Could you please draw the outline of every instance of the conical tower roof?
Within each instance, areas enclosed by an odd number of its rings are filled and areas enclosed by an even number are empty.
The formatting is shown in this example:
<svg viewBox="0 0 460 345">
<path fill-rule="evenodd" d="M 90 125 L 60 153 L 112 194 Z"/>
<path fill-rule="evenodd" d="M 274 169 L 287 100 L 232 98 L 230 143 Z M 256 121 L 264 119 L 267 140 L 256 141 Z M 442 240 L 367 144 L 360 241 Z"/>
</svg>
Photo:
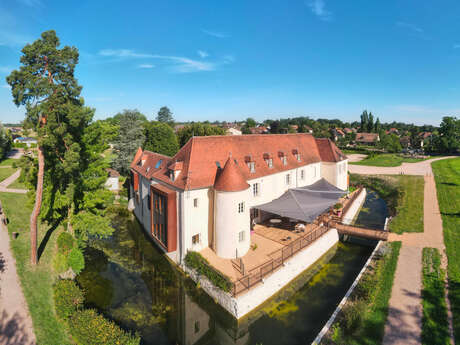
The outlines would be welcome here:
<svg viewBox="0 0 460 345">
<path fill-rule="evenodd" d="M 231 157 L 229 157 L 226 162 L 224 167 L 221 172 L 217 176 L 214 184 L 214 188 L 218 191 L 231 192 L 236 192 L 245 190 L 250 187 L 243 176 L 240 169 L 235 160 Z"/>
</svg>

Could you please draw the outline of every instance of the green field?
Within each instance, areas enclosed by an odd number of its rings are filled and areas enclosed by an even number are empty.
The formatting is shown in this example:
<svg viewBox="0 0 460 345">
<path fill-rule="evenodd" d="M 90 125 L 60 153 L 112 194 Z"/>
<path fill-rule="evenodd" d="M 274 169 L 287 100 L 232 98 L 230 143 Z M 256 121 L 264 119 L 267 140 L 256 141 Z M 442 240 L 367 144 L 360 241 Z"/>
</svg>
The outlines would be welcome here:
<svg viewBox="0 0 460 345">
<path fill-rule="evenodd" d="M 0 161 L 0 166 L 12 166 L 14 162 L 16 162 L 19 160 L 11 158 L 8 158 Z"/>
<path fill-rule="evenodd" d="M 441 160 L 432 163 L 436 184 L 438 200 L 443 223 L 444 239 L 448 260 L 449 298 L 451 304 L 453 316 L 454 330 L 456 343 L 460 342 L 460 244 L 460 157 L 453 159 Z"/>
<path fill-rule="evenodd" d="M 0 182 L 4 180 L 8 177 L 12 175 L 16 170 L 17 169 L 12 168 L 8 168 L 2 167 L 4 168 L 0 168 Z"/>
<path fill-rule="evenodd" d="M 19 236 L 16 240 L 10 236 L 11 246 L 16 262 L 17 270 L 33 322 L 38 344 L 49 345 L 66 345 L 70 344 L 69 339 L 63 325 L 56 318 L 54 311 L 54 307 L 52 285 L 56 277 L 53 272 L 52 265 L 52 260 L 56 246 L 55 243 L 58 233 L 63 230 L 59 228 L 54 231 L 44 226 L 40 227 L 39 231 L 38 240 L 39 245 L 44 243 L 48 240 L 44 248 L 37 267 L 31 267 L 30 262 L 30 249 L 29 220 L 31 209 L 26 195 L 10 193 L 0 193 L 0 199 L 9 222 L 8 228 L 10 235 L 14 232 L 18 232 Z"/>
<path fill-rule="evenodd" d="M 375 154 L 377 155 L 372 155 L 358 162 L 352 162 L 349 164 L 360 165 L 372 166 L 385 167 L 394 167 L 399 166 L 403 163 L 414 163 L 419 162 L 425 160 L 420 158 L 409 158 L 403 157 L 397 154 Z"/>
<path fill-rule="evenodd" d="M 17 189 L 28 189 L 26 185 L 23 183 L 19 181 L 19 177 L 18 179 L 8 186 L 8 188 Z"/>
<path fill-rule="evenodd" d="M 421 176 L 397 175 L 368 175 L 350 174 L 350 182 L 354 184 L 362 185 L 377 192 L 381 198 L 385 200 L 390 214 L 393 217 L 389 225 L 390 231 L 395 233 L 412 232 L 424 232 L 423 214 L 424 210 L 424 178 Z"/>
<path fill-rule="evenodd" d="M 397 179 L 398 187 L 400 191 L 396 208 L 396 215 L 389 224 L 390 231 L 400 234 L 404 232 L 424 232 L 424 178 L 421 176 L 406 176 L 393 176 L 391 178 Z"/>
<path fill-rule="evenodd" d="M 422 344 L 427 345 L 450 345 L 450 340 L 448 325 L 447 307 L 445 300 L 445 290 L 444 283 L 445 273 L 441 268 L 441 256 L 437 248 L 424 248 L 423 253 L 422 282 L 423 280 L 422 299 L 423 310 L 422 329 Z"/>
</svg>

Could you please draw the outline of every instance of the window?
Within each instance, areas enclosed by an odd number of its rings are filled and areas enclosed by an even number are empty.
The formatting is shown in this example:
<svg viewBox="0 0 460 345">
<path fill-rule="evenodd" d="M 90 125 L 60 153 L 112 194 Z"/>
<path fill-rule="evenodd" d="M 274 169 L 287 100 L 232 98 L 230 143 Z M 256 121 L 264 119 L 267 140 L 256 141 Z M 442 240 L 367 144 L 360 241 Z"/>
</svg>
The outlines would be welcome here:
<svg viewBox="0 0 460 345">
<path fill-rule="evenodd" d="M 201 243 L 200 242 L 200 235 L 198 234 L 194 235 L 192 237 L 192 243 L 193 245 Z"/>
<path fill-rule="evenodd" d="M 195 334 L 199 332 L 200 330 L 200 323 L 199 321 L 195 321 L 194 328 L 194 330 Z"/>
<path fill-rule="evenodd" d="M 253 195 L 254 197 L 259 196 L 259 192 L 260 188 L 259 183 L 254 183 L 253 186 Z"/>
<path fill-rule="evenodd" d="M 251 173 L 255 173 L 255 162 L 248 162 L 248 166 L 250 170 Z"/>
<path fill-rule="evenodd" d="M 239 204 L 238 202 L 238 213 L 243 213 L 244 211 L 245 206 L 244 208 L 244 202 L 240 202 Z"/>
<path fill-rule="evenodd" d="M 194 198 L 193 200 L 193 204 L 196 209 L 198 206 L 198 198 Z"/>
<path fill-rule="evenodd" d="M 283 165 L 287 165 L 287 158 L 288 157 L 284 156 L 282 158 Z"/>
<path fill-rule="evenodd" d="M 239 234 L 239 242 L 243 242 L 245 239 L 245 233 L 244 231 L 240 231 Z"/>
<path fill-rule="evenodd" d="M 297 161 L 301 161 L 301 157 L 300 153 L 297 153 L 296 155 Z"/>
<path fill-rule="evenodd" d="M 156 163 L 155 168 L 156 169 L 157 169 L 161 166 L 162 162 L 162 159 L 161 159 Z"/>
<path fill-rule="evenodd" d="M 272 168 L 273 166 L 273 159 L 271 158 L 269 159 L 268 160 L 268 164 L 269 168 Z"/>
<path fill-rule="evenodd" d="M 305 171 L 302 169 L 300 173 L 301 180 L 304 180 L 305 178 Z"/>
<path fill-rule="evenodd" d="M 291 181 L 291 179 L 290 174 L 287 174 L 285 178 L 286 185 L 290 185 Z"/>
</svg>

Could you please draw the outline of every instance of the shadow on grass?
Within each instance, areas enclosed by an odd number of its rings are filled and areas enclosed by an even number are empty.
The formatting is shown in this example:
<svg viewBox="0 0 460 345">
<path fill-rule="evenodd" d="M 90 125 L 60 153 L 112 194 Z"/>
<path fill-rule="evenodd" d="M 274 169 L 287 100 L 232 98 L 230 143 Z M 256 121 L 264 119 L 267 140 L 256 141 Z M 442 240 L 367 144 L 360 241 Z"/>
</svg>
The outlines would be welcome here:
<svg viewBox="0 0 460 345">
<path fill-rule="evenodd" d="M 452 213 L 445 212 L 441 212 L 441 215 L 455 217 L 460 217 L 460 212 Z"/>
<path fill-rule="evenodd" d="M 441 182 L 441 184 L 451 186 L 460 186 L 456 183 L 452 182 Z"/>
<path fill-rule="evenodd" d="M 449 278 L 448 288 L 448 292 L 449 300 L 451 304 L 451 308 L 453 317 L 453 322 L 454 334 L 456 342 L 459 342 L 460 338 L 460 282 Z"/>
<path fill-rule="evenodd" d="M 40 243 L 38 250 L 38 259 L 39 261 L 41 257 L 52 234 L 57 228 L 61 222 L 61 219 L 55 221 L 52 225 L 47 231 L 45 235 Z"/>
</svg>

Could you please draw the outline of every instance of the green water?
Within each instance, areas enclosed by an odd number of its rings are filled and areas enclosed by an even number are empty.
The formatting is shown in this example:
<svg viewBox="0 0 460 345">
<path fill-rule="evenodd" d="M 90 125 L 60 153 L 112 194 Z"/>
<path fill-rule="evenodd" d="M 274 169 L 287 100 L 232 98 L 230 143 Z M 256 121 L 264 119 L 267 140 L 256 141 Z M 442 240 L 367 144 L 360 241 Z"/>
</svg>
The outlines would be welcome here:
<svg viewBox="0 0 460 345">
<path fill-rule="evenodd" d="M 121 219 L 115 224 L 116 232 L 109 240 L 93 240 L 90 247 L 86 250 L 86 269 L 78 276 L 78 281 L 85 290 L 88 305 L 96 308 L 123 327 L 141 333 L 143 344 L 215 345 L 237 344 L 241 345 L 258 344 L 309 344 L 323 326 L 353 281 L 371 252 L 372 248 L 348 243 L 340 243 L 323 256 L 318 264 L 305 272 L 279 294 L 238 322 L 210 298 L 189 279 L 175 269 L 147 238 L 136 221 Z"/>
<path fill-rule="evenodd" d="M 384 227 L 386 218 L 389 214 L 387 206 L 384 200 L 373 190 L 367 189 L 366 197 L 362 207 L 354 223 L 355 225 L 372 228 L 373 229 L 383 229 Z"/>
</svg>

